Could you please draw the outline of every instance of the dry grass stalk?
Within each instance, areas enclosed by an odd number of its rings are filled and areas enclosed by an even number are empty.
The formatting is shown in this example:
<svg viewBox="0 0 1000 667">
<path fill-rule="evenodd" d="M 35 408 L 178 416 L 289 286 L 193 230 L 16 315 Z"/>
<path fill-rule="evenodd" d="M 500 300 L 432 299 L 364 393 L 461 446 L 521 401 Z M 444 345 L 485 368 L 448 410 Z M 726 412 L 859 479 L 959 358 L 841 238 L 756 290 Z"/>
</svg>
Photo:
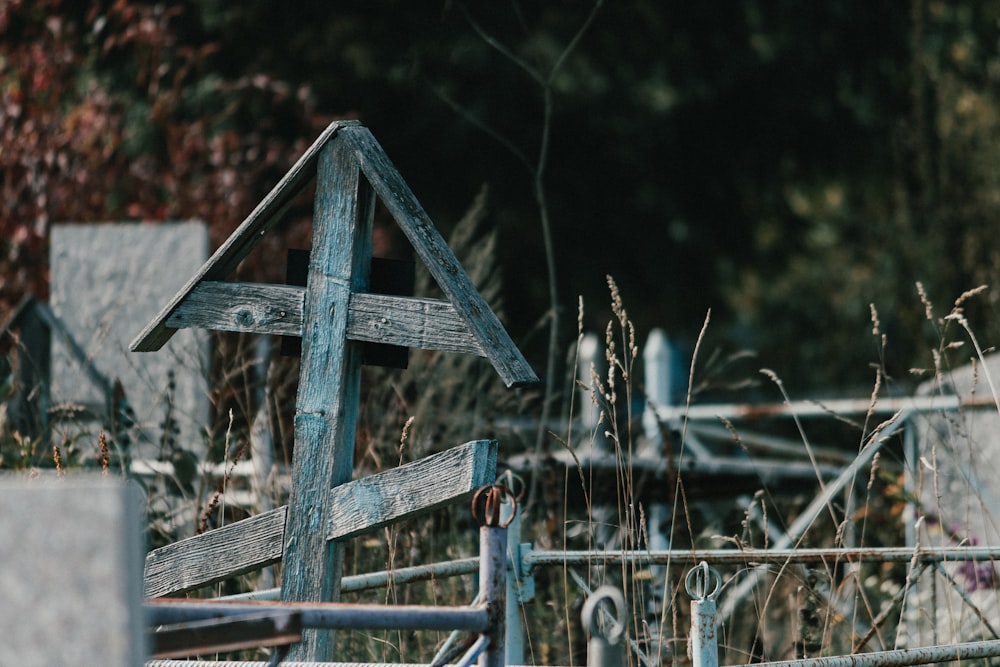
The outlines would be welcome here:
<svg viewBox="0 0 1000 667">
<path fill-rule="evenodd" d="M 53 460 L 59 479 L 63 478 L 65 474 L 60 448 L 58 445 L 53 445 Z"/>
<path fill-rule="evenodd" d="M 99 445 L 99 462 L 103 478 L 109 475 L 110 459 L 106 433 L 102 430 L 101 430 L 98 437 Z"/>
<path fill-rule="evenodd" d="M 223 496 L 237 464 L 248 449 L 250 444 L 249 440 L 244 440 L 226 469 L 222 478 L 217 484 L 213 496 L 202 514 L 196 534 L 201 534 L 208 530 L 210 520 Z M 230 426 L 226 436 L 225 458 L 228 459 L 229 444 L 233 419 L 233 411 L 229 410 Z"/>
</svg>

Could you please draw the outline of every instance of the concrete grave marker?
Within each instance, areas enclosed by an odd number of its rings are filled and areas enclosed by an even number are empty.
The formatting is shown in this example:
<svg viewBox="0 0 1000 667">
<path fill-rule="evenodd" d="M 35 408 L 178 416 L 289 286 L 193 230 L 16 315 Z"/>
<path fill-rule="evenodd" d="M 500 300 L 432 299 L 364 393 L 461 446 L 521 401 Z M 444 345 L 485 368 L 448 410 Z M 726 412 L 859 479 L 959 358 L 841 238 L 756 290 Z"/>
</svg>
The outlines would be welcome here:
<svg viewBox="0 0 1000 667">
<path fill-rule="evenodd" d="M 932 380 L 920 385 L 917 394 L 925 397 L 956 398 L 965 405 L 957 410 L 928 412 L 915 420 L 915 449 L 908 458 L 923 517 L 910 539 L 916 538 L 920 547 L 1000 546 L 1000 414 L 993 395 L 993 387 L 1000 387 L 1000 355 L 985 356 L 985 364 L 967 365 L 944 372 L 940 381 Z M 966 641 L 979 636 L 994 637 L 983 619 L 997 627 L 995 619 L 1000 611 L 1000 567 L 996 562 L 943 563 L 940 569 L 923 574 L 907 600 L 909 610 L 907 615 L 909 635 L 924 643 L 946 643 Z"/>
<path fill-rule="evenodd" d="M 173 374 L 174 389 L 171 414 L 179 430 L 178 445 L 199 453 L 204 450 L 203 435 L 209 412 L 207 389 L 208 337 L 204 331 L 184 331 L 166 347 L 166 354 L 138 358 L 127 350 L 131 338 L 184 283 L 189 274 L 197 270 L 208 256 L 208 228 L 201 222 L 159 223 L 54 224 L 51 235 L 51 309 L 98 373 L 111 385 L 119 379 L 147 442 L 136 443 L 135 458 L 154 458 L 159 454 L 160 426 L 167 414 L 169 373 Z M 92 414 L 105 415 L 105 391 L 69 352 L 57 332 L 53 333 L 51 404 L 69 403 L 87 406 Z"/>
<path fill-rule="evenodd" d="M 141 595 L 142 557 L 140 518 L 141 496 L 134 486 L 114 480 L 86 477 L 57 480 L 29 480 L 0 477 L 0 590 L 4 599 L 0 607 L 0 628 L 3 632 L 0 665 L 138 667 L 145 658 L 145 629 Z"/>
</svg>

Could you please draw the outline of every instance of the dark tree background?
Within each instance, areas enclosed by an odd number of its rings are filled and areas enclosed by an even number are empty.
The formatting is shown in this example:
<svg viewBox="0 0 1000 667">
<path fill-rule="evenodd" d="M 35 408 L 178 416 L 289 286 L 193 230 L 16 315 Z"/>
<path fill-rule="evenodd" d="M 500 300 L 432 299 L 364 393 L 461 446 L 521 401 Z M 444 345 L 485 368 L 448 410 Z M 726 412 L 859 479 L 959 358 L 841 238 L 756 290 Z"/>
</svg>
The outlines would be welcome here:
<svg viewBox="0 0 1000 667">
<path fill-rule="evenodd" d="M 586 326 L 602 331 L 608 315 L 605 274 L 615 276 L 641 338 L 652 326 L 661 326 L 690 348 L 711 308 L 707 349 L 757 351 L 753 369 L 767 365 L 800 391 L 870 387 L 876 362 L 903 388 L 913 381 L 909 368 L 928 364 L 940 333 L 927 318 L 914 284 L 920 280 L 943 316 L 959 293 L 983 283 L 994 285 L 1000 262 L 995 230 L 1000 209 L 1000 2 L 849 0 L 808 4 L 789 0 L 695 3 L 666 0 L 625 0 L 606 4 L 430 1 L 250 3 L 33 0 L 0 2 L 0 296 L 7 307 L 28 290 L 45 295 L 47 231 L 53 221 L 205 219 L 219 244 L 330 120 L 358 117 L 374 132 L 439 227 L 446 232 L 487 185 L 490 223 L 498 229 L 509 328 L 540 369 L 546 353 L 543 319 L 552 304 L 534 173 L 543 139 L 549 142 L 542 182 L 554 244 L 564 342 L 573 341 L 577 294 L 586 300 Z M 969 318 L 987 343 L 996 332 L 995 288 L 967 305 Z M 871 304 L 875 304 L 887 345 L 872 335 Z M 257 278 L 273 278 L 274 266 L 250 267 Z M 541 83 L 530 72 L 557 75 Z M 293 223 L 288 237 L 305 234 Z"/>
</svg>

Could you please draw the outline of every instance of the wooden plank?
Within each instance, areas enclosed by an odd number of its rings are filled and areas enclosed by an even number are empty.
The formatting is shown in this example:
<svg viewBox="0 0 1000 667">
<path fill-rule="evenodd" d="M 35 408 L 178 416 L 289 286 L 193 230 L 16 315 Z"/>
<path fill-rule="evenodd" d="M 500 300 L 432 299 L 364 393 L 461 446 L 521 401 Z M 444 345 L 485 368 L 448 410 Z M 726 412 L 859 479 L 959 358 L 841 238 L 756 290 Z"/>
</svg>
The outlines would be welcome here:
<svg viewBox="0 0 1000 667">
<path fill-rule="evenodd" d="M 373 225 L 374 195 L 364 182 L 352 149 L 346 142 L 332 141 L 321 150 L 318 163 L 311 254 L 304 307 L 303 352 L 301 362 L 294 425 L 294 453 L 282 580 L 283 601 L 325 602 L 338 600 L 343 558 L 343 543 L 327 542 L 324 529 L 330 501 L 330 489 L 350 481 L 353 469 L 354 439 L 358 415 L 362 345 L 346 338 L 350 293 L 366 291 Z M 334 631 L 309 629 L 290 654 L 290 660 L 327 661 L 333 656 Z"/>
<path fill-rule="evenodd" d="M 331 539 L 346 539 L 406 518 L 412 518 L 470 496 L 475 490 L 495 480 L 497 441 L 480 440 L 374 475 L 357 480 L 349 484 L 332 489 L 327 536 Z"/>
<path fill-rule="evenodd" d="M 146 555 L 144 579 L 144 597 L 158 597 L 193 590 L 278 562 L 282 557 L 287 507 L 282 507 L 153 550 Z"/>
<path fill-rule="evenodd" d="M 177 328 L 198 327 L 215 330 L 295 336 L 302 336 L 304 287 L 232 282 L 206 281 L 196 286 L 187 298 L 166 321 L 169 326 Z M 347 332 L 348 339 L 354 340 L 486 356 L 451 303 L 443 300 L 364 293 L 355 293 L 350 296 Z"/>
<path fill-rule="evenodd" d="M 130 345 L 131 351 L 142 352 L 158 350 L 171 338 L 175 330 L 166 324 L 168 318 L 200 282 L 207 280 L 219 280 L 229 275 L 246 256 L 263 234 L 279 220 L 281 215 L 300 193 L 314 174 L 313 170 L 321 150 L 340 129 L 357 125 L 357 121 L 335 121 L 328 126 L 278 183 L 200 269 L 144 329 L 136 337 Z"/>
<path fill-rule="evenodd" d="M 445 505 L 465 499 L 476 489 L 494 481 L 496 473 L 497 441 L 479 440 L 469 442 L 411 463 L 332 488 L 329 514 L 324 522 L 326 540 L 346 539 L 389 523 L 415 518 Z M 277 562 L 282 558 L 287 507 L 282 507 L 151 551 L 145 556 L 144 597 L 159 597 L 192 591 Z"/>
<path fill-rule="evenodd" d="M 478 343 L 451 303 L 442 300 L 363 293 L 356 293 L 351 296 L 347 333 L 351 339 L 372 342 L 383 343 L 421 349 L 429 349 L 486 356 Z"/>
<path fill-rule="evenodd" d="M 417 253 L 479 343 L 482 349 L 508 387 L 538 384 L 539 379 L 472 282 L 411 191 L 372 134 L 362 126 L 352 126 L 338 136 L 338 141 L 349 142 L 355 149 L 364 174 Z"/>
<path fill-rule="evenodd" d="M 194 287 L 188 296 L 167 319 L 167 325 L 174 328 L 198 327 L 212 330 L 296 336 L 302 336 L 304 287 L 240 282 L 205 281 Z"/>
</svg>

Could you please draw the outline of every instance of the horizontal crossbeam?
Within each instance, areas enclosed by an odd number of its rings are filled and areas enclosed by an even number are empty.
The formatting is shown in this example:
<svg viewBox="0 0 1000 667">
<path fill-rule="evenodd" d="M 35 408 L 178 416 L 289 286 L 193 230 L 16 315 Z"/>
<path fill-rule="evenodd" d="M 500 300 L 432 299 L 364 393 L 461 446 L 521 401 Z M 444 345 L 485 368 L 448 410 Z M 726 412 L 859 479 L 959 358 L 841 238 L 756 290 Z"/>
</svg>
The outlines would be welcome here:
<svg viewBox="0 0 1000 667">
<path fill-rule="evenodd" d="M 347 539 L 395 522 L 416 517 L 468 497 L 477 489 L 495 480 L 497 441 L 480 440 L 470 442 L 423 459 L 333 488 L 330 499 L 331 510 L 327 518 L 327 540 Z M 287 507 L 283 507 L 153 550 L 145 558 L 144 597 L 159 597 L 194 590 L 281 561 L 284 550 Z"/>
<path fill-rule="evenodd" d="M 305 287 L 237 282 L 206 281 L 194 287 L 188 298 L 177 306 L 165 323 L 172 328 L 201 328 L 213 330 L 293 336 L 302 336 Z M 422 349 L 427 349 L 487 356 L 450 302 L 433 299 L 366 293 L 355 293 L 350 296 L 347 329 L 348 339 Z"/>
<path fill-rule="evenodd" d="M 145 608 L 150 625 L 161 624 L 191 623 L 211 619 L 239 617 L 254 613 L 266 612 L 275 613 L 292 611 L 300 614 L 302 627 L 337 629 L 405 630 L 459 630 L 478 633 L 489 629 L 490 620 L 485 606 L 351 604 L 339 603 L 311 603 L 241 602 L 167 599 L 149 602 Z"/>
</svg>

